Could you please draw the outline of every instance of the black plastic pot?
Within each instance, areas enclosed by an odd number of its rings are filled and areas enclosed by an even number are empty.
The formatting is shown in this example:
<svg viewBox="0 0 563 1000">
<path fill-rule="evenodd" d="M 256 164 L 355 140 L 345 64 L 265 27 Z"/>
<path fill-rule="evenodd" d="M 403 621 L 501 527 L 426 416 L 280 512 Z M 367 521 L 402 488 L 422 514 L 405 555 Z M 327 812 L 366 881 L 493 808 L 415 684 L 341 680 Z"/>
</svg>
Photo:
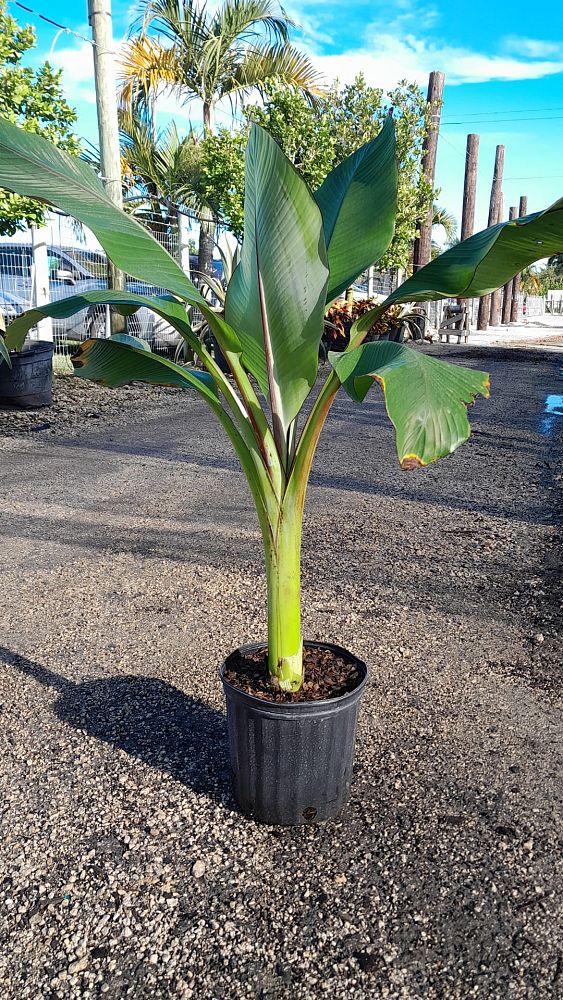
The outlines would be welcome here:
<svg viewBox="0 0 563 1000">
<path fill-rule="evenodd" d="M 367 666 L 343 648 L 329 643 L 306 642 L 304 646 L 328 649 L 358 667 L 361 679 L 354 690 L 335 699 L 294 703 L 274 703 L 247 694 L 224 679 L 224 674 L 235 656 L 264 648 L 264 642 L 245 646 L 228 656 L 220 672 L 226 695 L 233 795 L 242 813 L 258 821 L 270 824 L 295 825 L 326 820 L 336 815 L 348 799 L 351 785 L 358 709 L 368 675 Z"/>
<path fill-rule="evenodd" d="M 22 407 L 38 407 L 51 405 L 52 399 L 52 360 L 54 347 L 53 343 L 37 341 L 31 343 L 20 351 L 10 353 L 12 365 L 11 370 L 5 362 L 0 364 L 0 402 Z"/>
</svg>

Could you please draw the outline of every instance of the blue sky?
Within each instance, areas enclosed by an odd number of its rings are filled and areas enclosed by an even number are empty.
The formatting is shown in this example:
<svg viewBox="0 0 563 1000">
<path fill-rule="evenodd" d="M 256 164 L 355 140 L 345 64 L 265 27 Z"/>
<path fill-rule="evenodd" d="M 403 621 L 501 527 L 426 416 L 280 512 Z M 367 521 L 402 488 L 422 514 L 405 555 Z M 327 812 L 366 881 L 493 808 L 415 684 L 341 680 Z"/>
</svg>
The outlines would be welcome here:
<svg viewBox="0 0 563 1000">
<path fill-rule="evenodd" d="M 415 81 L 425 88 L 430 70 L 441 69 L 447 75 L 437 167 L 437 183 L 442 189 L 439 201 L 460 220 L 466 133 L 477 132 L 481 135 L 477 203 L 477 228 L 486 226 L 495 145 L 504 142 L 506 149 L 504 192 L 506 209 L 526 193 L 530 212 L 546 206 L 563 194 L 563 19 L 560 0 L 544 0 L 536 10 L 522 0 L 475 0 L 470 4 L 398 0 L 393 4 L 380 6 L 372 0 L 287 0 L 285 8 L 301 26 L 293 35 L 329 79 L 351 80 L 361 70 L 372 85 L 389 88 L 401 78 Z M 8 2 L 9 11 L 21 22 L 34 23 L 38 36 L 37 59 L 49 56 L 65 69 L 64 84 L 67 95 L 79 112 L 79 133 L 90 140 L 96 139 L 91 47 L 69 33 L 57 36 L 57 30 Z M 59 0 L 23 0 L 29 6 L 87 36 L 86 2 L 70 3 Z M 113 0 L 115 40 L 123 37 L 131 20 L 132 3 Z M 179 109 L 176 115 L 179 126 L 200 119 L 199 109 Z M 162 109 L 163 123 L 172 109 L 164 98 Z"/>
</svg>

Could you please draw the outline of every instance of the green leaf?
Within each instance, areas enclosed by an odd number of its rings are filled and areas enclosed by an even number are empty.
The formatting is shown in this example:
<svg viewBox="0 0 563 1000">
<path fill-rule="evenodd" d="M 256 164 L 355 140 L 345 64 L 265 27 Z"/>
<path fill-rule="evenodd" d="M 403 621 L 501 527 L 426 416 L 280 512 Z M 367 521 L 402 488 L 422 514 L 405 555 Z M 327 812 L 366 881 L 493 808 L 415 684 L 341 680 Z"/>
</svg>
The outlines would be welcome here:
<svg viewBox="0 0 563 1000">
<path fill-rule="evenodd" d="M 453 297 L 469 298 L 482 296 L 502 286 L 524 268 L 538 260 L 563 251 L 563 197 L 543 211 L 515 220 L 498 224 L 478 233 L 453 247 L 422 268 L 389 296 L 383 305 L 388 306 L 394 302 L 432 300 Z M 369 322 L 369 312 L 363 320 L 364 325 Z"/>
<path fill-rule="evenodd" d="M 322 334 L 328 272 L 320 212 L 304 182 L 273 139 L 256 124 L 252 129 L 246 155 L 245 231 L 241 260 L 228 287 L 225 313 L 227 322 L 240 332 L 243 365 L 256 377 L 263 392 L 269 395 L 278 447 L 314 383 L 318 366 L 318 348 Z"/>
<path fill-rule="evenodd" d="M 112 335 L 111 341 L 121 343 L 150 353 L 150 347 L 148 343 L 140 338 L 126 333 L 117 333 Z"/>
<path fill-rule="evenodd" d="M 83 342 L 77 354 L 73 356 L 72 362 L 77 376 L 89 380 L 113 387 L 137 381 L 158 385 L 194 389 L 201 395 L 216 403 L 217 399 L 212 378 L 208 373 L 182 367 L 165 358 L 110 338 L 111 339 L 91 339 Z"/>
<path fill-rule="evenodd" d="M 398 178 L 395 130 L 393 122 L 389 116 L 377 137 L 349 156 L 330 173 L 314 196 L 321 210 L 330 271 L 327 301 L 332 301 L 343 293 L 363 271 L 381 258 L 390 244 L 394 234 L 397 203 Z"/>
<path fill-rule="evenodd" d="M 329 360 L 342 384 L 352 399 L 362 401 L 375 380 L 383 389 L 388 416 L 396 429 L 396 445 L 402 469 L 424 466 L 451 453 L 470 436 L 470 428 L 466 408 L 478 394 L 489 397 L 489 374 L 445 362 L 399 344 L 388 342 L 375 342 L 363 345 L 347 353 L 329 352 Z"/>
<path fill-rule="evenodd" d="M 6 343 L 10 349 L 20 349 L 29 330 L 45 317 L 66 318 L 92 305 L 100 304 L 111 305 L 119 312 L 128 315 L 142 307 L 147 307 L 170 323 L 181 335 L 195 352 L 201 349 L 201 343 L 192 330 L 183 304 L 170 296 L 146 296 L 124 291 L 110 290 L 98 290 L 90 292 L 84 292 L 28 311 L 15 319 L 8 328 L 6 335 Z M 212 310 L 206 309 L 221 332 L 221 343 L 234 352 L 241 352 L 240 343 L 235 333 Z"/>
<path fill-rule="evenodd" d="M 58 208 L 81 222 L 93 231 L 111 260 L 126 273 L 156 286 L 165 288 L 188 301 L 199 305 L 205 300 L 166 250 L 137 222 L 114 205 L 91 167 L 79 158 L 67 154 L 42 137 L 24 131 L 4 119 L 0 119 L 0 187 Z"/>
<path fill-rule="evenodd" d="M 5 342 L 2 334 L 0 332 L 0 362 L 5 361 L 10 369 L 12 366 L 10 357 L 9 350 Z"/>
</svg>

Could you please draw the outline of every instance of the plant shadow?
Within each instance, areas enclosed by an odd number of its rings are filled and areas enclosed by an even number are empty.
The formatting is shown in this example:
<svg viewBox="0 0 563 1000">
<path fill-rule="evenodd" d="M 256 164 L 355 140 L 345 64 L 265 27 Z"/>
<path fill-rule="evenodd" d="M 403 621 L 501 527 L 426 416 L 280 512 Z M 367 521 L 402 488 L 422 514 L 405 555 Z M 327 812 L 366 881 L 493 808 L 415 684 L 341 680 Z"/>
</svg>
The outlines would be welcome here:
<svg viewBox="0 0 563 1000">
<path fill-rule="evenodd" d="M 204 794 L 220 804 L 230 804 L 230 776 L 226 717 L 199 700 L 188 696 L 172 685 L 157 678 L 131 675 L 75 683 L 39 664 L 0 646 L 0 659 L 20 673 L 57 692 L 58 696 L 53 706 L 55 716 L 71 727 L 125 752 L 189 787 L 198 794 Z"/>
</svg>

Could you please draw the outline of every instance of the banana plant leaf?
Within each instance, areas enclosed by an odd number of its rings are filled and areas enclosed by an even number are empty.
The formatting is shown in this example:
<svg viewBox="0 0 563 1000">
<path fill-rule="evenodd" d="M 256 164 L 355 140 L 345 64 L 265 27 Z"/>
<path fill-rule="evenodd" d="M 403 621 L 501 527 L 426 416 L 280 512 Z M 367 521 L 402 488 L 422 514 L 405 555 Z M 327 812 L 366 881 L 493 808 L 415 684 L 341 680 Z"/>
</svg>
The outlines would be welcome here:
<svg viewBox="0 0 563 1000">
<path fill-rule="evenodd" d="M 111 338 L 113 342 L 117 342 L 146 352 L 151 353 L 149 344 L 145 341 L 133 335 L 126 333 L 116 333 Z"/>
<path fill-rule="evenodd" d="M 192 349 L 201 348 L 201 343 L 192 330 L 184 307 L 181 302 L 169 296 L 145 296 L 124 291 L 110 290 L 96 290 L 65 298 L 28 311 L 15 319 L 8 328 L 6 335 L 6 344 L 9 349 L 16 350 L 21 347 L 29 330 L 45 317 L 66 318 L 92 305 L 110 305 L 124 315 L 129 315 L 142 307 L 147 307 L 167 321 L 178 331 Z M 216 322 L 221 325 L 222 343 L 235 352 L 240 352 L 241 347 L 237 335 L 216 315 Z"/>
<path fill-rule="evenodd" d="M 318 348 L 322 334 L 328 272 L 320 211 L 302 178 L 267 132 L 255 125 L 252 129 L 246 155 L 245 206 L 245 228 L 241 259 L 228 286 L 224 318 L 238 331 L 243 348 L 242 362 L 256 378 L 262 390 L 270 399 L 275 432 L 278 442 L 284 441 L 289 427 L 314 383 L 318 366 Z"/>
<path fill-rule="evenodd" d="M 361 402 L 374 382 L 378 382 L 383 390 L 388 415 L 395 428 L 397 451 L 402 469 L 425 466 L 451 453 L 470 436 L 470 427 L 467 415 L 467 405 L 473 403 L 478 394 L 489 397 L 489 374 L 445 362 L 396 343 L 388 342 L 375 342 L 363 345 L 349 352 L 329 352 L 329 360 L 344 388 L 353 400 Z"/>
<path fill-rule="evenodd" d="M 330 173 L 314 195 L 322 214 L 330 273 L 327 302 L 331 302 L 345 291 L 362 272 L 382 257 L 393 238 L 397 205 L 398 172 L 397 168 L 395 131 L 393 121 L 389 116 L 377 137 L 349 156 Z"/>
<path fill-rule="evenodd" d="M 448 250 L 418 271 L 386 299 L 385 307 L 395 302 L 431 300 L 453 297 L 469 298 L 482 296 L 502 286 L 525 267 L 541 259 L 563 251 L 563 197 L 545 210 L 514 220 L 500 223 L 471 237 Z"/>
<path fill-rule="evenodd" d="M 208 373 L 182 367 L 163 357 L 154 354 L 144 348 L 140 348 L 113 338 L 107 339 L 90 339 L 82 343 L 77 354 L 73 356 L 72 361 L 76 376 L 112 387 L 124 385 L 134 381 L 138 381 L 155 385 L 194 389 L 210 402 L 217 403 L 217 396 L 213 379 Z"/>
<path fill-rule="evenodd" d="M 58 208 L 77 219 L 94 232 L 110 259 L 123 271 L 152 285 L 165 288 L 192 303 L 201 306 L 205 301 L 168 252 L 134 219 L 117 208 L 108 196 L 102 183 L 88 164 L 77 157 L 71 156 L 40 136 L 25 131 L 0 117 L 0 185 L 8 190 Z"/>
</svg>

